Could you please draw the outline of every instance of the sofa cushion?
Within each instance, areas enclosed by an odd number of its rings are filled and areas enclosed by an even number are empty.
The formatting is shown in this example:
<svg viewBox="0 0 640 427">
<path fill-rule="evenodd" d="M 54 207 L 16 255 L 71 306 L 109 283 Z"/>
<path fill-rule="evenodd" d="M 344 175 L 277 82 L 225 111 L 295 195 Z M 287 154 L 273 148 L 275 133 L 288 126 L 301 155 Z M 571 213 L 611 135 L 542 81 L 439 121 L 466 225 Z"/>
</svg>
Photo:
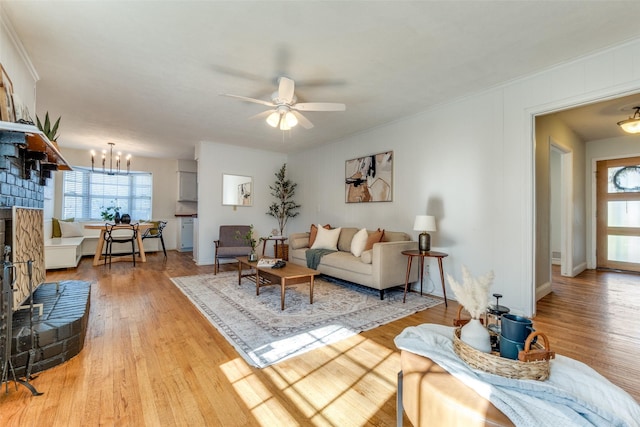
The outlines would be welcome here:
<svg viewBox="0 0 640 427">
<path fill-rule="evenodd" d="M 308 246 L 312 247 L 316 239 L 318 228 L 319 227 L 314 224 L 312 224 L 310 228 Z M 322 227 L 326 229 L 331 229 L 331 226 L 328 224 Z"/>
<path fill-rule="evenodd" d="M 373 251 L 371 250 L 366 250 L 368 251 L 363 251 L 360 258 L 362 262 L 363 263 L 367 264 L 371 264 L 372 262 L 372 257 Z"/>
<path fill-rule="evenodd" d="M 409 241 L 412 239 L 411 238 L 407 233 L 401 232 L 385 231 L 383 237 L 381 241 L 386 242 L 405 241 Z"/>
<path fill-rule="evenodd" d="M 341 227 L 329 230 L 323 227 L 319 227 L 317 231 L 317 235 L 311 249 L 322 249 L 337 250 L 337 243 L 340 235 Z"/>
<path fill-rule="evenodd" d="M 352 227 L 343 227 L 340 234 L 337 246 L 338 250 L 347 252 L 351 252 L 351 243 L 354 236 L 358 231 L 358 228 Z"/>
<path fill-rule="evenodd" d="M 349 272 L 367 275 L 372 274 L 372 265 L 359 262 L 359 259 L 349 252 L 338 251 L 338 252 L 333 253 L 323 256 L 321 260 L 321 266 L 348 271 Z"/>
<path fill-rule="evenodd" d="M 379 228 L 375 231 L 370 233 L 367 240 L 364 250 L 368 250 L 372 249 L 374 244 L 380 242 L 382 239 L 384 234 L 384 230 L 380 230 Z"/>
<path fill-rule="evenodd" d="M 355 234 L 351 242 L 350 251 L 355 257 L 360 257 L 364 249 L 368 239 L 368 234 L 366 228 L 363 228 L 356 233 Z"/>
<path fill-rule="evenodd" d="M 309 242 L 309 238 L 307 237 L 296 237 L 298 238 L 293 238 L 289 240 L 290 249 L 294 250 L 295 249 L 305 248 L 308 247 Z"/>
<path fill-rule="evenodd" d="M 61 233 L 61 237 L 65 238 L 72 237 L 83 237 L 83 227 L 80 223 L 61 221 L 58 222 L 60 229 Z"/>
</svg>

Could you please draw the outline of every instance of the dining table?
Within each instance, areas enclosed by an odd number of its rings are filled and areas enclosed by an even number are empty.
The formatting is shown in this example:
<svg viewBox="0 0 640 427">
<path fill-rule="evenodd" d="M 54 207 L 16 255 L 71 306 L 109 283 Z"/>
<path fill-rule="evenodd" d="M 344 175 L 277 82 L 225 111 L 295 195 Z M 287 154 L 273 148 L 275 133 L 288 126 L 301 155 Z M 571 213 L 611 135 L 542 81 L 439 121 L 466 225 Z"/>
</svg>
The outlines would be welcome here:
<svg viewBox="0 0 640 427">
<path fill-rule="evenodd" d="M 107 223 L 89 223 L 84 225 L 84 229 L 89 229 L 100 230 L 100 235 L 97 243 L 96 250 L 93 261 L 93 266 L 98 266 L 104 258 L 102 252 L 105 240 L 104 238 L 106 231 L 106 227 Z M 138 224 L 138 231 L 136 239 L 140 256 L 140 262 L 146 262 L 146 254 L 145 254 L 142 236 L 145 230 L 156 227 L 155 223 L 143 222 Z M 122 228 L 123 229 L 128 228 L 131 224 L 119 224 L 114 227 L 114 229 Z M 112 261 L 118 261 L 125 260 L 124 258 L 117 258 Z"/>
</svg>

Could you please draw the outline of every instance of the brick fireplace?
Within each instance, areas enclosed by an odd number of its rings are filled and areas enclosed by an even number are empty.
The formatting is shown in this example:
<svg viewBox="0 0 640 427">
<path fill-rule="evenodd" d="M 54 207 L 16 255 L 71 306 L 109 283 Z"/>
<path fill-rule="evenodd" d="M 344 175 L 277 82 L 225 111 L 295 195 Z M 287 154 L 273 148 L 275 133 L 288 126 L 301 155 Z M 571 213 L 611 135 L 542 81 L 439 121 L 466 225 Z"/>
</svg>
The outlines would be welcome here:
<svg viewBox="0 0 640 427">
<path fill-rule="evenodd" d="M 58 150 L 34 125 L 0 122 L 0 280 L 1 286 L 0 302 L 0 384 L 16 379 L 29 387 L 33 394 L 38 394 L 28 382 L 31 375 L 66 361 L 80 352 L 84 344 L 89 312 L 90 283 L 80 281 L 63 281 L 56 283 L 45 283 L 43 220 L 44 188 L 53 171 L 70 168 Z"/>
</svg>

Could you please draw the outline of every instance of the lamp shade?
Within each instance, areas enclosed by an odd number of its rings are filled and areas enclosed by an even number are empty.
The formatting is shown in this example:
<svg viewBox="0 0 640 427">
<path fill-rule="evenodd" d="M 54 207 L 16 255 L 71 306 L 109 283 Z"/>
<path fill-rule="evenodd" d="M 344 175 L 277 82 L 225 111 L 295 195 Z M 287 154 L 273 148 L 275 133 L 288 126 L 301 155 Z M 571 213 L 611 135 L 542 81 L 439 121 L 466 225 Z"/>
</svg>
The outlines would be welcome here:
<svg viewBox="0 0 640 427">
<path fill-rule="evenodd" d="M 422 215 L 416 215 L 413 229 L 416 231 L 436 231 L 436 225 L 434 216 Z"/>
</svg>

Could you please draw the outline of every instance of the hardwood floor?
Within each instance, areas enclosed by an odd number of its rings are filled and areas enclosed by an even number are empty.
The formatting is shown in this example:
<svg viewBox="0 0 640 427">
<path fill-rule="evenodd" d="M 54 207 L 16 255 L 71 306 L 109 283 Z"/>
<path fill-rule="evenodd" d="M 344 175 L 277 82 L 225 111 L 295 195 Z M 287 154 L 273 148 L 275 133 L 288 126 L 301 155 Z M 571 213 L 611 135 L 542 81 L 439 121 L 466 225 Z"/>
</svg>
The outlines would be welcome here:
<svg viewBox="0 0 640 427">
<path fill-rule="evenodd" d="M 90 258 L 84 258 L 77 269 L 49 272 L 46 281 L 76 279 L 92 281 L 90 317 L 85 347 L 79 355 L 66 363 L 41 373 L 31 382 L 45 395 L 34 397 L 24 388 L 9 384 L 9 393 L 0 392 L 0 426 L 171 425 L 276 426 L 312 425 L 333 426 L 395 426 L 395 392 L 399 358 L 392 339 L 406 327 L 422 323 L 451 324 L 458 305 L 452 301 L 447 309 L 442 305 L 264 369 L 249 367 L 232 347 L 168 279 L 172 277 L 213 272 L 213 266 L 196 267 L 189 255 L 170 251 L 166 262 L 161 254 L 150 255 L 146 264 L 115 263 L 112 268 L 92 267 Z M 636 400 L 640 399 L 640 369 L 635 361 L 640 347 L 640 320 L 636 314 L 640 299 L 640 276 L 588 271 L 573 279 L 554 277 L 553 293 L 540 301 L 534 327 L 549 334 L 554 351 L 587 363 L 631 394 Z"/>
</svg>

